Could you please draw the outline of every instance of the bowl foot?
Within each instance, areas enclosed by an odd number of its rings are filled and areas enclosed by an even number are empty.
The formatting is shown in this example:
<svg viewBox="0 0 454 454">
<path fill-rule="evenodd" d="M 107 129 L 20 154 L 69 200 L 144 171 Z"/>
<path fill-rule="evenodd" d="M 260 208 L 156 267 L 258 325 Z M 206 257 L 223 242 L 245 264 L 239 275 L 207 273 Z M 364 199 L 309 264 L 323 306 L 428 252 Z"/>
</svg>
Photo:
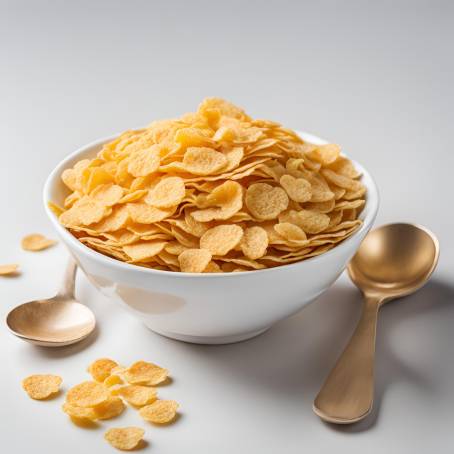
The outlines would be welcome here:
<svg viewBox="0 0 454 454">
<path fill-rule="evenodd" d="M 225 336 L 200 336 L 188 335 L 170 332 L 157 329 L 145 323 L 148 328 L 154 332 L 161 335 L 172 339 L 190 343 L 201 344 L 214 345 L 227 344 L 239 342 L 247 340 L 257 336 L 267 331 L 270 327 L 266 327 L 262 329 L 256 331 L 245 333 L 233 335 Z"/>
</svg>

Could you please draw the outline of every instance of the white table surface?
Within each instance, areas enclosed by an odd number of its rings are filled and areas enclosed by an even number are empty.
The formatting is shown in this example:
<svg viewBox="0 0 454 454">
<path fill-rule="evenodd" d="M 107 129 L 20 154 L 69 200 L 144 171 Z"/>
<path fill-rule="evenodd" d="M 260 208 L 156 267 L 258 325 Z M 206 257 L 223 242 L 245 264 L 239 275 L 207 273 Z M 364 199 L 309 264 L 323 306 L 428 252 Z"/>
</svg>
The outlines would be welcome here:
<svg viewBox="0 0 454 454">
<path fill-rule="evenodd" d="M 244 106 L 252 115 L 277 120 L 287 126 L 308 131 L 336 142 L 371 171 L 381 190 L 381 208 L 376 224 L 395 221 L 419 222 L 431 228 L 441 240 L 441 260 L 431 282 L 416 294 L 382 309 L 377 339 L 376 400 L 373 414 L 360 424 L 344 428 L 323 424 L 311 411 L 312 400 L 348 338 L 359 315 L 360 295 L 344 276 L 316 302 L 251 341 L 225 346 L 199 346 L 177 342 L 155 335 L 119 307 L 104 298 L 80 275 L 77 296 L 95 312 L 100 326 L 96 336 L 76 346 L 56 350 L 33 347 L 9 335 L 3 321 L 0 330 L 0 451 L 5 454 L 46 453 L 114 452 L 102 439 L 105 427 L 143 423 L 131 408 L 117 421 L 107 421 L 98 430 L 77 429 L 60 410 L 64 396 L 49 402 L 31 401 L 21 389 L 20 380 L 31 373 L 55 373 L 63 375 L 65 389 L 86 378 L 87 363 L 100 356 L 110 356 L 125 364 L 137 359 L 149 359 L 170 368 L 175 381 L 160 394 L 180 401 L 183 415 L 172 427 L 147 429 L 148 451 L 158 454 L 192 452 L 202 454 L 223 453 L 400 453 L 453 452 L 454 346 L 453 124 L 453 76 L 454 9 L 452 1 L 249 2 L 99 1 L 0 1 L 0 263 L 19 262 L 23 273 L 17 279 L 0 278 L 0 313 L 2 320 L 10 308 L 23 301 L 54 293 L 67 257 L 63 244 L 38 254 L 20 250 L 21 236 L 36 231 L 55 236 L 41 206 L 41 190 L 45 177 L 59 160 L 77 147 L 99 137 L 160 118 L 175 116 L 194 109 L 203 96 L 222 96 Z"/>
</svg>

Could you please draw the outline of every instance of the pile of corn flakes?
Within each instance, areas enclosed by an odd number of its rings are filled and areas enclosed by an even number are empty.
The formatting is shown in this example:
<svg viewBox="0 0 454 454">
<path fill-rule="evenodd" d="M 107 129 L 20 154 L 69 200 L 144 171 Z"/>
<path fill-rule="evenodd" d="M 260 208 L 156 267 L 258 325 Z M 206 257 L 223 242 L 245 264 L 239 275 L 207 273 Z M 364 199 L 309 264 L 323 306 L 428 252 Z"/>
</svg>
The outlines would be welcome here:
<svg viewBox="0 0 454 454">
<path fill-rule="evenodd" d="M 95 158 L 82 160 L 63 172 L 62 179 L 70 192 L 64 202 L 64 208 L 51 204 L 62 224 L 85 245 L 101 253 L 125 262 L 160 270 L 202 273 L 213 273 L 257 270 L 295 262 L 324 253 L 349 236 L 362 224 L 358 216 L 365 203 L 366 187 L 360 182 L 360 175 L 350 160 L 340 153 L 340 147 L 334 144 L 316 145 L 304 141 L 293 131 L 267 120 L 254 120 L 238 107 L 220 98 L 206 98 L 196 112 L 185 114 L 180 119 L 155 121 L 144 129 L 127 131 L 111 142 L 104 145 Z"/>
<path fill-rule="evenodd" d="M 68 390 L 62 409 L 78 426 L 86 427 L 98 421 L 111 419 L 120 416 L 126 408 L 125 402 L 137 410 L 143 420 L 158 425 L 166 425 L 176 420 L 179 405 L 176 401 L 159 399 L 155 386 L 166 383 L 169 379 L 169 374 L 168 370 L 150 362 L 139 360 L 127 368 L 121 366 L 109 358 L 100 358 L 92 363 L 88 368 L 93 380 L 81 382 Z M 22 387 L 32 399 L 41 400 L 49 399 L 59 393 L 62 380 L 60 376 L 48 374 L 39 374 L 26 377 L 22 382 Z M 110 428 L 105 432 L 104 437 L 111 445 L 120 450 L 140 449 L 145 431 L 139 427 Z"/>
</svg>

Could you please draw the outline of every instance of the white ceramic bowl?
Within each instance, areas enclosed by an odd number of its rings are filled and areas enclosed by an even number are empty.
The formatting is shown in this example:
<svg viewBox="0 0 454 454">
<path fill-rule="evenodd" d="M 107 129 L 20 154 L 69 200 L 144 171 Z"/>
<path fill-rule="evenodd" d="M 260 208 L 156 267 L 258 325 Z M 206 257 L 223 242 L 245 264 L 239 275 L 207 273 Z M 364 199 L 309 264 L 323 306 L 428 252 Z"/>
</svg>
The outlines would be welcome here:
<svg viewBox="0 0 454 454">
<path fill-rule="evenodd" d="M 64 228 L 46 204 L 51 200 L 61 205 L 68 192 L 60 178 L 64 169 L 72 166 L 80 159 L 94 156 L 104 143 L 115 137 L 109 137 L 84 146 L 67 157 L 52 171 L 45 184 L 43 197 L 45 209 L 58 234 L 90 281 L 104 294 L 122 304 L 130 310 L 152 330 L 170 338 L 196 343 L 211 344 L 231 343 L 247 339 L 262 333 L 275 323 L 297 312 L 330 287 L 343 271 L 372 225 L 378 210 L 379 199 L 376 185 L 368 172 L 362 166 L 355 162 L 356 167 L 363 173 L 362 182 L 367 186 L 367 198 L 365 207 L 361 214 L 364 223 L 353 235 L 326 253 L 300 262 L 269 269 L 240 273 L 206 274 L 181 273 L 155 270 L 128 264 L 105 256 L 83 245 Z M 312 135 L 301 133 L 301 137 L 307 141 L 321 144 L 326 142 Z"/>
</svg>

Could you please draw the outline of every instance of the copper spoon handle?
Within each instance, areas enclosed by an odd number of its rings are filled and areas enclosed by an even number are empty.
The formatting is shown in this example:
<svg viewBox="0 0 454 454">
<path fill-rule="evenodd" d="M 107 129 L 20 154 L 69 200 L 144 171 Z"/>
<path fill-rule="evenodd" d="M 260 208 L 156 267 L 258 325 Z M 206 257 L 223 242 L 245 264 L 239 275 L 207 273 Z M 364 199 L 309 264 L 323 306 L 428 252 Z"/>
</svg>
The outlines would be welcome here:
<svg viewBox="0 0 454 454">
<path fill-rule="evenodd" d="M 70 299 L 74 298 L 75 290 L 75 280 L 77 269 L 77 265 L 74 259 L 71 256 L 68 261 L 63 279 L 61 285 L 60 289 L 57 295 L 59 297 L 66 298 L 70 298 Z"/>
<path fill-rule="evenodd" d="M 358 421 L 366 416 L 372 408 L 374 389 L 374 362 L 376 329 L 378 310 L 381 302 L 379 298 L 366 296 L 361 317 L 355 330 L 347 346 L 329 375 L 314 402 L 313 409 L 315 413 L 325 421 L 341 424 L 348 424 Z"/>
</svg>

